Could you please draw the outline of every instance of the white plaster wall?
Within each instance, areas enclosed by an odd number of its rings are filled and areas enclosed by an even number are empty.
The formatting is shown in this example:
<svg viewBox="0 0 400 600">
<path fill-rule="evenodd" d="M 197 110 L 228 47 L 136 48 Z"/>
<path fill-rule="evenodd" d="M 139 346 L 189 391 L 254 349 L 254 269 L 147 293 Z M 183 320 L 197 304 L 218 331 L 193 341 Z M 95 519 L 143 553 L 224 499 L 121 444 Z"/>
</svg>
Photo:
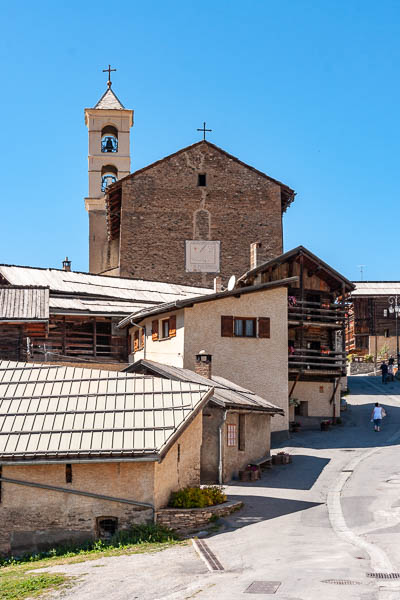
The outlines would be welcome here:
<svg viewBox="0 0 400 600">
<path fill-rule="evenodd" d="M 152 317 L 150 317 L 140 324 L 146 328 L 146 337 L 145 348 L 135 353 L 130 353 L 129 361 L 132 363 L 144 358 L 168 365 L 180 367 L 183 367 L 184 331 L 184 311 L 182 310 L 170 312 Z M 176 336 L 166 339 L 152 340 L 152 321 L 158 319 L 159 321 L 159 334 L 161 334 L 161 320 L 167 318 L 172 315 L 176 315 Z M 132 345 L 133 343 L 133 338 L 136 327 L 132 327 L 129 332 L 132 337 Z"/>
<path fill-rule="evenodd" d="M 332 418 L 333 414 L 333 403 L 329 403 L 335 386 L 334 382 L 299 382 L 297 383 L 293 392 L 292 397 L 300 401 L 308 401 L 308 417 L 317 417 Z M 335 409 L 336 417 L 340 416 L 340 408 L 341 386 L 339 385 L 336 391 L 335 398 Z"/>
<path fill-rule="evenodd" d="M 213 301 L 195 304 L 190 308 L 185 308 L 184 368 L 195 369 L 195 355 L 202 349 L 213 355 L 212 364 L 213 373 L 224 377 L 253 391 L 264 398 L 285 410 L 285 417 L 276 416 L 272 418 L 271 431 L 279 431 L 288 429 L 288 354 L 287 293 L 286 287 L 240 295 L 238 298 L 233 296 Z M 232 315 L 238 317 L 269 317 L 271 321 L 271 339 L 259 338 L 221 337 L 221 315 Z"/>
</svg>

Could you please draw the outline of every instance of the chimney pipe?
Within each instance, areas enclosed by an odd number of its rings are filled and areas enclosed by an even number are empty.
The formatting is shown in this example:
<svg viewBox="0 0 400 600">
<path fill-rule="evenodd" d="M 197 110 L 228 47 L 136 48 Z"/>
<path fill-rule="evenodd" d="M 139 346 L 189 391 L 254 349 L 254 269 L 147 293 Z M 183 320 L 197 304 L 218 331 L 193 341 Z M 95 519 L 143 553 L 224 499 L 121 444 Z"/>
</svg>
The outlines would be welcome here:
<svg viewBox="0 0 400 600">
<path fill-rule="evenodd" d="M 62 262 L 63 270 L 69 272 L 71 271 L 71 261 L 67 259 L 69 258 L 66 256 L 65 260 Z"/>
<path fill-rule="evenodd" d="M 214 278 L 214 291 L 215 293 L 219 293 L 222 292 L 222 277 L 220 276 L 218 276 Z"/>
<path fill-rule="evenodd" d="M 262 246 L 262 242 L 255 242 L 250 244 L 250 270 L 251 270 L 255 268 L 261 263 L 260 258 L 260 254 L 259 250 Z"/>
<path fill-rule="evenodd" d="M 207 354 L 205 350 L 201 350 L 195 357 L 195 372 L 200 375 L 208 379 L 211 379 L 212 373 L 212 354 Z"/>
</svg>

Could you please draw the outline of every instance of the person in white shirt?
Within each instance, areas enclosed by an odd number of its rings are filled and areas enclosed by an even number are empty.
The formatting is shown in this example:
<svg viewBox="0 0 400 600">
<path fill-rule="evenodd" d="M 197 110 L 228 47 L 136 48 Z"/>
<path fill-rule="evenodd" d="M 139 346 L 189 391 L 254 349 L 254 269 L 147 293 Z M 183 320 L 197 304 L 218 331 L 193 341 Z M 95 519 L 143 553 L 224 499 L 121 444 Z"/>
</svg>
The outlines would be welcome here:
<svg viewBox="0 0 400 600">
<path fill-rule="evenodd" d="M 371 419 L 374 423 L 374 430 L 377 432 L 381 431 L 380 430 L 382 420 L 386 415 L 385 409 L 378 404 L 380 403 L 375 403 L 375 406 L 372 411 L 371 415 Z"/>
</svg>

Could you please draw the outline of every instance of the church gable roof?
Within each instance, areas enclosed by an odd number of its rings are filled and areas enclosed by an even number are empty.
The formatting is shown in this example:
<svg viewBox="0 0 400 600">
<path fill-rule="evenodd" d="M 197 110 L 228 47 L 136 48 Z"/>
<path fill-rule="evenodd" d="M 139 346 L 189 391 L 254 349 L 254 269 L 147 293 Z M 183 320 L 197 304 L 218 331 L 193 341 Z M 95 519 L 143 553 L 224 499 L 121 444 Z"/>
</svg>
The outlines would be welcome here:
<svg viewBox="0 0 400 600">
<path fill-rule="evenodd" d="M 111 109 L 124 110 L 125 108 L 111 88 L 108 88 L 95 106 L 94 109 L 100 109 L 109 110 Z"/>
</svg>

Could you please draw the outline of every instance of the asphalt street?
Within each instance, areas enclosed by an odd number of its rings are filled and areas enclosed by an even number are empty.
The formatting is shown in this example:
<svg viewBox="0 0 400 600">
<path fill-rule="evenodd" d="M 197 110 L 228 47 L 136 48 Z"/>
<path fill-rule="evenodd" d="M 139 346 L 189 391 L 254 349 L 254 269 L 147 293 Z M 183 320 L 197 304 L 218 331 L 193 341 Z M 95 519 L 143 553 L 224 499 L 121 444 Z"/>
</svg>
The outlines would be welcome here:
<svg viewBox="0 0 400 600">
<path fill-rule="evenodd" d="M 220 529 L 206 538 L 206 543 L 225 569 L 220 572 L 210 572 L 192 545 L 169 549 L 158 553 L 104 558 L 94 561 L 56 567 L 49 570 L 79 576 L 78 584 L 51 597 L 68 599 L 153 600 L 219 599 L 274 598 L 278 600 L 350 599 L 367 600 L 392 600 L 400 598 L 400 580 L 382 580 L 367 576 L 368 573 L 400 572 L 400 465 L 398 460 L 400 437 L 400 382 L 383 386 L 376 377 L 351 377 L 349 381 L 348 411 L 344 415 L 344 425 L 333 427 L 327 432 L 305 431 L 295 434 L 284 446 L 293 457 L 293 463 L 266 471 L 260 481 L 227 486 L 227 494 L 234 499 L 242 499 L 246 505 L 243 510 L 222 521 Z M 388 413 L 380 433 L 375 433 L 369 417 L 376 400 L 384 405 Z"/>
</svg>

